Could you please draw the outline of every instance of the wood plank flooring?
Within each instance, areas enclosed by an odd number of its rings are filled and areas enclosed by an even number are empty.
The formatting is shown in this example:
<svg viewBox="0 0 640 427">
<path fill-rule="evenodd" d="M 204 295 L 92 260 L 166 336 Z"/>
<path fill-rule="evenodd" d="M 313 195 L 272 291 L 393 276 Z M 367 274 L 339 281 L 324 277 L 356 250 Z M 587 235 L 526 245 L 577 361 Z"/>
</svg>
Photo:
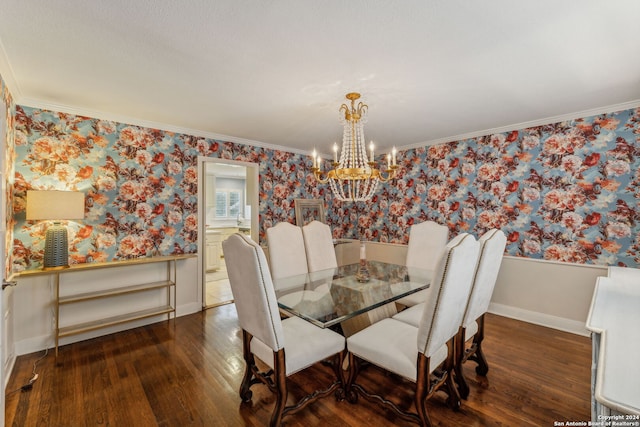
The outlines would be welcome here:
<svg viewBox="0 0 640 427">
<path fill-rule="evenodd" d="M 242 404 L 238 392 L 244 368 L 235 306 L 230 304 L 173 320 L 61 347 L 58 365 L 50 353 L 35 367 L 39 377 L 29 392 L 18 389 L 32 377 L 33 363 L 44 354 L 36 353 L 19 357 L 7 387 L 5 422 L 7 426 L 249 426 L 263 426 L 268 424 L 274 401 L 273 395 L 262 385 L 255 385 L 252 403 Z M 428 408 L 432 421 L 438 426 L 553 426 L 555 421 L 587 421 L 590 417 L 590 339 L 493 315 L 487 315 L 484 349 L 490 366 L 487 378 L 476 376 L 473 362 L 463 368 L 472 391 L 459 412 L 454 412 L 446 406 L 443 395 L 429 401 Z M 355 405 L 329 397 L 309 406 L 299 413 L 284 418 L 284 426 L 402 426 L 407 424 L 389 412 L 362 399 Z M 401 405 L 407 407 L 411 401 L 411 384 L 369 366 L 359 377 L 359 382 L 371 390 L 383 390 Z M 332 370 L 321 364 L 291 377 L 289 395 L 299 396 L 329 382 Z"/>
</svg>

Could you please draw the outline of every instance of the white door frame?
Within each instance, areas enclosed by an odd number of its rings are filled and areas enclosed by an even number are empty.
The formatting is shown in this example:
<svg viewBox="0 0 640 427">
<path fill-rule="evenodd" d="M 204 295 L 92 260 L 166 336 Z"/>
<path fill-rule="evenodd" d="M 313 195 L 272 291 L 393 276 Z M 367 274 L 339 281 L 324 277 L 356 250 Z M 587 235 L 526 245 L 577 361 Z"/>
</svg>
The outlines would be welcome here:
<svg viewBox="0 0 640 427">
<path fill-rule="evenodd" d="M 0 277 L 2 284 L 2 290 L 0 290 L 0 384 L 1 388 L 0 393 L 0 427 L 4 427 L 5 401 L 6 384 L 8 375 L 7 356 L 13 354 L 7 347 L 13 347 L 13 343 L 8 338 L 14 334 L 8 334 L 7 328 L 12 324 L 11 317 L 11 309 L 9 300 L 12 289 L 4 290 L 5 280 L 10 279 L 5 276 L 5 270 L 7 263 L 7 254 L 5 254 L 6 224 L 6 215 L 5 208 L 7 201 L 5 200 L 8 177 L 5 175 L 7 166 L 5 157 L 6 151 L 6 136 L 8 132 L 7 125 L 6 109 L 7 107 L 4 99 L 0 99 L 0 207 L 0 254 L 1 266 Z M 10 362 L 8 365 L 13 366 Z"/>
<path fill-rule="evenodd" d="M 213 163 L 243 166 L 247 168 L 246 179 L 247 183 L 252 180 L 252 185 L 247 185 L 246 187 L 253 190 L 247 191 L 246 198 L 250 201 L 251 209 L 251 238 L 258 243 L 259 239 L 259 165 L 256 163 L 224 159 L 212 157 L 198 156 L 198 200 L 197 205 L 198 219 L 197 263 L 199 272 L 198 277 L 198 287 L 202 308 L 206 307 L 205 287 L 206 279 L 206 272 L 205 270 L 206 258 L 205 250 L 206 246 L 206 202 L 205 198 L 206 184 L 206 167 L 207 163 Z"/>
</svg>

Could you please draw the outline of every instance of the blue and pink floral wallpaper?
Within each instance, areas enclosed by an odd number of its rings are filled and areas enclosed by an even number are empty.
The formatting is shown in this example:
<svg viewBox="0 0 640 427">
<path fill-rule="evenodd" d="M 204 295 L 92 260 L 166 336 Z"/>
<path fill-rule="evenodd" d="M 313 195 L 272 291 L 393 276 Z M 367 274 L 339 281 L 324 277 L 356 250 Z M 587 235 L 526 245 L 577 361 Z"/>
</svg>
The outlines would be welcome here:
<svg viewBox="0 0 640 427">
<path fill-rule="evenodd" d="M 14 161 L 15 154 L 13 140 L 13 113 L 15 106 L 13 99 L 1 75 L 0 77 L 0 108 L 4 108 L 3 115 L 4 120 L 0 124 L 0 138 L 2 138 L 4 150 L 0 155 L 3 156 L 1 176 L 2 181 L 2 194 L 0 194 L 0 209 L 3 209 L 5 223 L 4 228 L 5 232 L 4 239 L 1 243 L 4 247 L 3 272 L 3 277 L 9 277 L 11 270 L 12 248 L 14 219 L 11 214 L 13 202 L 13 194 L 12 190 Z"/>
<path fill-rule="evenodd" d="M 207 156 L 258 163 L 260 172 L 260 237 L 264 239 L 266 227 L 281 221 L 295 222 L 293 203 L 294 198 L 315 197 L 305 191 L 303 184 L 310 161 L 306 156 L 108 121 L 25 107 L 17 105 L 15 116 L 15 141 L 16 149 L 14 214 L 16 218 L 13 268 L 18 271 L 40 267 L 42 260 L 46 222 L 25 221 L 26 191 L 30 189 L 80 190 L 85 193 L 85 220 L 68 223 L 71 263 L 106 261 L 157 254 L 195 253 L 197 249 L 197 156 Z"/>
<path fill-rule="evenodd" d="M 394 181 L 380 186 L 372 201 L 358 204 L 334 202 L 328 186 L 318 185 L 310 173 L 311 162 L 309 156 L 38 109 L 16 106 L 14 120 L 15 157 L 13 269 L 36 269 L 41 264 L 45 224 L 24 221 L 25 196 L 28 189 L 76 189 L 86 192 L 85 220 L 69 223 L 72 262 L 106 261 L 152 254 L 189 253 L 197 252 L 197 159 L 199 155 L 258 163 L 260 172 L 260 241 L 265 244 L 265 229 L 282 221 L 295 223 L 294 202 L 295 198 L 324 198 L 335 238 L 363 238 L 374 241 L 407 243 L 410 225 L 430 219 L 448 225 L 452 236 L 465 230 L 478 236 L 493 227 L 502 228 L 508 236 L 507 255 L 589 264 L 637 266 L 639 261 L 640 133 L 640 108 L 399 152 L 400 175 Z"/>
<path fill-rule="evenodd" d="M 409 227 L 414 223 L 429 220 L 448 225 L 452 236 L 463 231 L 479 236 L 490 228 L 502 228 L 508 237 L 506 253 L 510 255 L 566 262 L 637 267 L 640 262 L 640 206 L 640 108 L 410 150 L 400 153 L 401 172 L 398 179 L 381 187 L 372 201 L 355 205 L 345 203 L 333 205 L 329 213 L 336 237 L 362 236 L 366 239 L 386 242 L 407 243 Z"/>
</svg>

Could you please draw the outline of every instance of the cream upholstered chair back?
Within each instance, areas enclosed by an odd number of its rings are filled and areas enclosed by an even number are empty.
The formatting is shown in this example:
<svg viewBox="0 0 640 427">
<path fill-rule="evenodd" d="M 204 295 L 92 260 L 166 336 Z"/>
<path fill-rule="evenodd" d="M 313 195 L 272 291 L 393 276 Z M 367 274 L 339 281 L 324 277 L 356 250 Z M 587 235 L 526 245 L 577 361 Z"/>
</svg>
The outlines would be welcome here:
<svg viewBox="0 0 640 427">
<path fill-rule="evenodd" d="M 302 227 L 302 230 L 307 260 L 307 264 L 309 272 L 314 272 L 333 268 L 337 268 L 337 260 L 334 248 L 330 226 L 321 222 L 315 220 Z"/>
<path fill-rule="evenodd" d="M 506 236 L 501 230 L 491 229 L 482 235 L 479 240 L 480 246 L 480 253 L 476 269 L 473 285 L 462 324 L 463 328 L 468 326 L 482 315 L 487 312 L 500 268 L 506 244 Z"/>
<path fill-rule="evenodd" d="M 407 250 L 406 265 L 410 267 L 415 267 L 430 270 L 435 269 L 441 254 L 447 244 L 449 231 L 447 227 L 439 224 L 433 221 L 426 221 L 421 223 L 412 225 L 410 231 L 410 235 Z"/>
<path fill-rule="evenodd" d="M 236 307 L 241 328 L 267 345 L 274 351 L 284 348 L 284 342 L 283 331 L 275 292 L 266 258 L 261 247 L 247 236 L 237 233 L 232 235 L 222 243 L 227 271 Z"/>
<path fill-rule="evenodd" d="M 413 225 L 410 230 L 410 235 L 406 259 L 406 266 L 428 270 L 435 270 L 440 257 L 446 246 L 449 232 L 447 227 L 432 221 L 426 221 L 421 223 Z M 410 307 L 420 304 L 425 301 L 430 293 L 430 290 L 423 290 L 396 300 L 397 304 Z"/>
<path fill-rule="evenodd" d="M 253 398 L 251 388 L 254 384 L 263 383 L 276 395 L 275 403 L 269 426 L 280 426 L 285 415 L 296 412 L 312 402 L 342 388 L 344 375 L 342 369 L 345 353 L 345 338 L 332 330 L 320 328 L 296 316 L 281 320 L 270 270 L 262 248 L 247 236 L 237 233 L 229 237 L 223 244 L 228 274 L 242 331 L 242 344 L 245 370 L 239 392 L 242 402 L 249 402 Z M 287 377 L 297 372 L 332 356 L 335 379 L 327 388 L 315 391 L 299 399 L 295 404 L 287 406 L 288 396 Z M 268 370 L 262 369 L 256 362 L 256 358 L 266 365 Z M 306 259 L 304 265 L 306 270 Z"/>
<path fill-rule="evenodd" d="M 290 223 L 286 222 L 281 222 L 266 230 L 271 272 L 275 279 L 308 273 L 306 251 L 302 232 L 301 228 Z"/>
<path fill-rule="evenodd" d="M 431 298 L 427 298 L 418 331 L 418 351 L 424 353 L 426 357 L 430 357 L 458 332 L 464 313 L 470 293 L 479 251 L 479 243 L 471 234 L 463 233 L 454 238 L 446 245 L 442 255 L 436 267 L 430 287 L 434 288 L 430 290 Z"/>
</svg>

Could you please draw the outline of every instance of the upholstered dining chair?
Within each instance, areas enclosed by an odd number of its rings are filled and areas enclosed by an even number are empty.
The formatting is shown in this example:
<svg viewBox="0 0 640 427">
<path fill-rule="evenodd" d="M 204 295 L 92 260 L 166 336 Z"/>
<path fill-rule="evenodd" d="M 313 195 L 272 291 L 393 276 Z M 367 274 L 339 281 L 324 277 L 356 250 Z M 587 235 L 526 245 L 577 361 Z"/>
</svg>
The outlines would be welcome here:
<svg viewBox="0 0 640 427">
<path fill-rule="evenodd" d="M 482 349 L 482 342 L 484 338 L 484 319 L 489 306 L 500 268 L 506 244 L 506 236 L 501 230 L 491 229 L 482 235 L 479 240 L 481 248 L 474 279 L 473 285 L 456 343 L 457 347 L 456 355 L 457 359 L 455 365 L 456 381 L 461 398 L 467 399 L 469 392 L 469 388 L 462 372 L 462 364 L 468 360 L 477 362 L 476 371 L 479 375 L 486 375 L 489 368 Z"/>
<path fill-rule="evenodd" d="M 332 235 L 330 226 L 321 222 L 315 220 L 302 227 L 302 230 L 307 260 L 307 264 L 309 272 L 314 272 L 338 267 L 337 261 L 334 248 Z"/>
<path fill-rule="evenodd" d="M 227 269 L 243 338 L 243 354 L 246 367 L 240 390 L 240 397 L 245 403 L 252 399 L 251 385 L 261 382 L 276 394 L 276 401 L 270 422 L 270 426 L 279 426 L 285 415 L 297 412 L 305 407 L 310 403 L 335 391 L 339 392 L 336 396 L 340 398 L 344 396 L 342 364 L 345 356 L 345 341 L 344 337 L 328 329 L 321 329 L 297 317 L 293 317 L 281 320 L 268 264 L 262 248 L 247 236 L 237 233 L 230 236 L 223 244 Z M 301 399 L 294 405 L 286 406 L 288 390 L 286 377 L 333 356 L 335 360 L 333 364 L 336 380 L 324 390 L 319 390 Z M 255 362 L 256 356 L 270 368 L 270 372 L 261 372 Z"/>
<path fill-rule="evenodd" d="M 276 287 L 282 294 L 278 300 L 291 307 L 308 304 L 313 310 L 306 310 L 310 315 L 323 316 L 330 313 L 334 310 L 328 286 L 318 286 L 314 289 L 299 290 L 305 287 L 306 275 L 309 271 L 307 261 L 307 257 L 302 228 L 287 222 L 281 222 L 266 230 L 269 255 L 269 262 L 273 278 L 276 283 Z M 286 293 L 285 286 L 296 290 Z M 288 316 L 283 311 L 282 316 Z"/>
<path fill-rule="evenodd" d="M 479 240 L 480 246 L 480 253 L 474 275 L 474 281 L 458 336 L 456 340 L 456 353 L 455 376 L 461 398 L 467 399 L 469 392 L 469 388 L 462 373 L 462 364 L 470 359 L 477 363 L 476 372 L 480 375 L 486 375 L 488 371 L 488 365 L 481 346 L 484 336 L 484 316 L 488 309 L 506 245 L 506 238 L 503 232 L 496 229 L 492 229 L 483 234 Z M 417 327 L 421 319 L 424 304 L 419 304 L 400 312 L 392 317 L 395 319 Z M 470 345 L 465 349 L 472 338 Z"/>
<path fill-rule="evenodd" d="M 438 262 L 441 254 L 447 244 L 449 231 L 447 227 L 439 224 L 433 221 L 427 221 L 411 226 L 406 259 L 406 266 L 429 270 L 433 270 Z M 425 301 L 427 296 L 428 290 L 423 290 L 397 300 L 396 303 L 410 307 Z"/>
<path fill-rule="evenodd" d="M 267 238 L 267 244 L 269 252 L 269 263 L 273 278 L 279 278 L 308 273 L 307 259 L 304 240 L 301 228 L 288 222 L 280 222 L 274 226 L 267 228 L 266 232 Z"/>
<path fill-rule="evenodd" d="M 355 403 L 360 395 L 370 401 L 391 409 L 404 419 L 426 426 L 431 426 L 425 401 L 441 388 L 447 392 L 449 405 L 455 409 L 460 406 L 460 399 L 453 378 L 455 348 L 454 341 L 460 326 L 471 288 L 479 248 L 479 244 L 472 235 L 463 233 L 447 244 L 437 264 L 430 288 L 430 298 L 425 302 L 419 328 L 391 318 L 384 319 L 347 338 L 350 368 L 346 389 L 348 402 Z M 361 359 L 415 382 L 414 404 L 416 412 L 407 412 L 391 401 L 367 391 L 356 382 L 359 372 Z"/>
<path fill-rule="evenodd" d="M 318 306 L 324 307 L 325 312 L 320 314 L 329 314 L 329 312 L 334 310 L 334 304 L 330 289 L 330 285 L 338 266 L 331 230 L 330 226 L 320 221 L 314 220 L 302 227 L 308 269 L 310 274 L 310 278 L 314 281 L 314 290 L 318 295 Z"/>
</svg>

